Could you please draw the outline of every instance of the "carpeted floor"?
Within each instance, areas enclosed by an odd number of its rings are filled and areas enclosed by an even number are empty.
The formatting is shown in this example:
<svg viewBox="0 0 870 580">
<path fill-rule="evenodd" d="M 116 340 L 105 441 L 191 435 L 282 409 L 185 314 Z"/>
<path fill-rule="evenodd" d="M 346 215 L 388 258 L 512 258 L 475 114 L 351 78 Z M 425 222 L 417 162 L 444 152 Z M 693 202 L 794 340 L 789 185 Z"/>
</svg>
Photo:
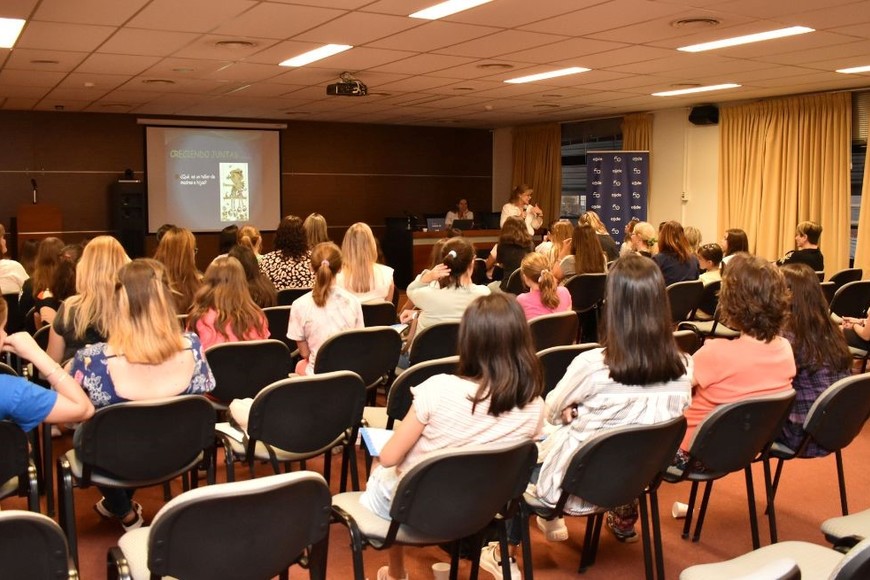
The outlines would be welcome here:
<svg viewBox="0 0 870 580">
<path fill-rule="evenodd" d="M 741 472 L 718 481 L 714 487 L 701 541 L 696 544 L 679 538 L 683 522 L 672 519 L 670 512 L 674 501 L 688 501 L 689 484 L 663 485 L 659 493 L 665 562 L 667 577 L 675 579 L 684 568 L 694 564 L 723 560 L 751 550 L 744 479 Z M 821 521 L 840 514 L 834 457 L 789 462 L 785 467 L 777 499 L 779 540 L 803 540 L 826 545 L 819 529 Z M 80 577 L 86 580 L 105 578 L 105 551 L 116 542 L 122 531 L 118 523 L 101 520 L 91 508 L 99 497 L 98 490 L 76 490 L 76 507 L 80 547 Z M 549 543 L 532 524 L 533 552 L 535 576 L 541 580 L 567 578 L 576 575 L 585 522 L 583 518 L 570 518 L 567 523 L 572 537 L 565 543 Z M 583 575 L 589 579 L 626 579 L 643 578 L 642 544 L 621 544 L 603 531 L 596 564 Z M 850 509 L 854 512 L 870 508 L 870 500 L 866 492 L 870 487 L 870 465 L 860 458 L 870 456 L 870 426 L 866 428 L 844 453 L 845 467 Z M 334 525 L 331 531 L 329 553 L 329 579 L 353 578 L 349 544 L 345 527 Z M 432 578 L 431 565 L 436 562 L 449 560 L 448 555 L 437 548 L 417 548 L 407 550 L 410 580 Z M 161 489 L 153 488 L 137 493 L 136 499 L 143 504 L 147 522 L 163 504 Z M 374 580 L 379 567 L 386 563 L 387 555 L 369 549 L 365 555 L 366 577 Z M 761 465 L 755 467 L 757 507 L 761 516 L 764 508 Z M 25 509 L 24 500 L 11 498 L 0 503 L 1 509 Z M 70 433 L 55 441 L 55 454 L 72 444 Z M 762 544 L 769 543 L 766 519 L 762 518 L 760 526 Z M 340 460 L 334 459 L 332 488 L 338 491 L 337 474 Z M 459 578 L 468 577 L 471 564 L 463 561 Z M 308 577 L 301 569 L 291 569 L 291 578 Z M 309 462 L 309 469 L 320 471 L 320 460 Z M 260 466 L 258 475 L 270 474 L 268 466 Z M 218 475 L 220 481 L 226 479 L 222 463 Z M 180 493 L 180 484 L 175 484 L 174 493 Z M 480 573 L 484 580 L 491 576 L 485 572 Z"/>
</svg>

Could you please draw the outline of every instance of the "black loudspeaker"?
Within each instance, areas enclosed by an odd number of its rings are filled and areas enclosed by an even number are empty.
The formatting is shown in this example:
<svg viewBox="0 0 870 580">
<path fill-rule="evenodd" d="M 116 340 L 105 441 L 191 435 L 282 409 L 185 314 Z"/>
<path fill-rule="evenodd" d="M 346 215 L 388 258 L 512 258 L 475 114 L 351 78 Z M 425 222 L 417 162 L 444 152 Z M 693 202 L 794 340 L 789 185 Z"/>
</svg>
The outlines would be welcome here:
<svg viewBox="0 0 870 580">
<path fill-rule="evenodd" d="M 716 125 L 719 121 L 719 112 L 717 107 L 713 105 L 692 107 L 689 116 L 689 120 L 692 124 L 699 125 Z"/>
<path fill-rule="evenodd" d="M 130 258 L 145 257 L 145 239 L 147 227 L 146 196 L 144 183 L 137 181 L 119 181 L 111 185 L 110 197 L 111 203 L 112 227 Z"/>
</svg>

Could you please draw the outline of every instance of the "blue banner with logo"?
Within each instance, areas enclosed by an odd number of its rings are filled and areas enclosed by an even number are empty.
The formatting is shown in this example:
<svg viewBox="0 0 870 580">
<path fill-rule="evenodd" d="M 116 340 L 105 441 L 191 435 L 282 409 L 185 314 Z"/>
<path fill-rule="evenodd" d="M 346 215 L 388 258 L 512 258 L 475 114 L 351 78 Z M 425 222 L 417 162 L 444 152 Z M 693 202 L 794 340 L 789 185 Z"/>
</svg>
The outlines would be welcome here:
<svg viewBox="0 0 870 580">
<path fill-rule="evenodd" d="M 587 156 L 587 208 L 597 213 L 613 238 L 618 241 L 623 239 L 625 226 L 633 217 L 643 221 L 647 221 L 647 208 L 649 176 L 649 151 L 588 151 Z"/>
</svg>

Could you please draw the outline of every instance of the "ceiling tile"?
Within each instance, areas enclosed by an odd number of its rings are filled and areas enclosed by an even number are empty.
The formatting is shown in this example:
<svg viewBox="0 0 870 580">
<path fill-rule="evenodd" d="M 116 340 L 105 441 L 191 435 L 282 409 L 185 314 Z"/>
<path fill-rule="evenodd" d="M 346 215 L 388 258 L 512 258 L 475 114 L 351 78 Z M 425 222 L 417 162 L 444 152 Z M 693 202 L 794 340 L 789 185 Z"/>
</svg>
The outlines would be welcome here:
<svg viewBox="0 0 870 580">
<path fill-rule="evenodd" d="M 5 86 L 9 86 L 52 87 L 61 81 L 67 74 L 63 72 L 37 71 L 27 71 L 7 70 L 0 71 L 0 89 Z"/>
<path fill-rule="evenodd" d="M 127 24 L 132 27 L 154 30 L 207 33 L 228 20 L 257 5 L 253 0 L 185 0 L 181 2 L 174 0 L 151 0 L 145 9 L 140 12 Z"/>
<path fill-rule="evenodd" d="M 2 7 L 3 17 L 9 18 L 28 19 L 30 18 L 39 0 L 4 0 Z"/>
<path fill-rule="evenodd" d="M 116 74 L 127 74 L 134 75 L 138 74 L 157 63 L 161 58 L 154 56 L 146 56 L 124 55 L 93 53 L 77 67 L 76 72 L 89 73 Z"/>
<path fill-rule="evenodd" d="M 496 33 L 500 31 L 498 28 L 460 24 L 440 21 L 429 22 L 410 30 L 395 34 L 389 37 L 369 43 L 372 47 L 423 52 L 439 49 Z"/>
<path fill-rule="evenodd" d="M 25 48 L 66 51 L 93 51 L 117 29 L 109 26 L 100 26 L 81 24 L 74 24 L 47 22 L 28 22 L 16 44 L 16 48 Z"/>
<path fill-rule="evenodd" d="M 225 36 L 221 35 L 203 35 L 193 42 L 174 52 L 172 56 L 180 58 L 203 59 L 226 61 L 250 60 L 252 56 L 275 45 L 277 41 L 270 39 Z M 218 46 L 217 42 L 229 42 L 238 41 L 251 42 L 254 46 L 246 47 L 232 47 Z"/>
<path fill-rule="evenodd" d="M 287 39 L 342 16 L 346 12 L 339 10 L 309 6 L 287 5 L 264 2 L 242 14 L 226 21 L 210 32 L 230 36 L 238 36 L 280 39 Z M 338 42 L 336 39 L 328 42 Z"/>
<path fill-rule="evenodd" d="M 370 70 L 382 72 L 423 75 L 453 67 L 478 61 L 472 58 L 443 55 L 429 54 L 421 54 L 404 59 L 374 67 Z"/>
<path fill-rule="evenodd" d="M 581 36 L 623 26 L 657 19 L 666 16 L 680 13 L 683 9 L 678 6 L 664 3 L 641 0 L 613 0 L 582 9 L 520 27 L 527 30 L 553 34 L 563 34 L 567 36 Z"/>
<path fill-rule="evenodd" d="M 390 15 L 376 14 L 361 12 L 352 12 L 296 36 L 293 40 L 323 43 L 339 43 L 357 46 L 378 40 L 396 33 L 424 25 L 425 21 Z"/>
<path fill-rule="evenodd" d="M 42 0 L 37 10 L 33 16 L 34 20 L 45 21 L 90 24 L 98 24 L 118 26 L 123 24 L 150 0 Z"/>
<path fill-rule="evenodd" d="M 3 68 L 21 70 L 39 70 L 61 72 L 68 72 L 76 68 L 89 53 L 86 52 L 57 51 L 16 48 L 9 56 Z M 57 64 L 49 63 L 36 63 L 31 61 L 58 61 Z"/>
<path fill-rule="evenodd" d="M 123 28 L 116 33 L 96 51 L 100 53 L 106 53 L 128 55 L 155 56 L 168 56 L 200 37 L 200 35 L 191 33 L 168 31 L 153 31 L 129 28 Z"/>
<path fill-rule="evenodd" d="M 524 49 L 556 43 L 566 38 L 559 36 L 513 30 L 509 30 L 490 35 L 439 49 L 440 53 L 471 57 L 488 58 L 505 55 Z"/>
<path fill-rule="evenodd" d="M 601 41 L 587 38 L 573 38 L 554 42 L 545 46 L 504 54 L 503 58 L 525 62 L 542 64 L 569 59 L 578 59 L 578 62 L 586 62 L 589 55 L 610 51 L 614 51 L 628 46 L 627 44 Z"/>
</svg>

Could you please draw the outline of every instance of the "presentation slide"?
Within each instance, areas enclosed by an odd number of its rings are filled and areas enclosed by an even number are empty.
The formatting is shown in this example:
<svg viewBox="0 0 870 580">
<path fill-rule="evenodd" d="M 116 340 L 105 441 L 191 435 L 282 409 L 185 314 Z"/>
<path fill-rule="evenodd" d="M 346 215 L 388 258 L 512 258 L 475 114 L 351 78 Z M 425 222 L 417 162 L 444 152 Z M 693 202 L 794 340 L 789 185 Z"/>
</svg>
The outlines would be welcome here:
<svg viewBox="0 0 870 580">
<path fill-rule="evenodd" d="M 266 130 L 152 127 L 146 127 L 147 174 L 149 231 L 153 233 L 163 224 L 169 223 L 198 232 L 219 231 L 228 225 L 250 223 L 263 230 L 275 230 L 280 220 L 280 151 L 278 131 Z"/>
</svg>

